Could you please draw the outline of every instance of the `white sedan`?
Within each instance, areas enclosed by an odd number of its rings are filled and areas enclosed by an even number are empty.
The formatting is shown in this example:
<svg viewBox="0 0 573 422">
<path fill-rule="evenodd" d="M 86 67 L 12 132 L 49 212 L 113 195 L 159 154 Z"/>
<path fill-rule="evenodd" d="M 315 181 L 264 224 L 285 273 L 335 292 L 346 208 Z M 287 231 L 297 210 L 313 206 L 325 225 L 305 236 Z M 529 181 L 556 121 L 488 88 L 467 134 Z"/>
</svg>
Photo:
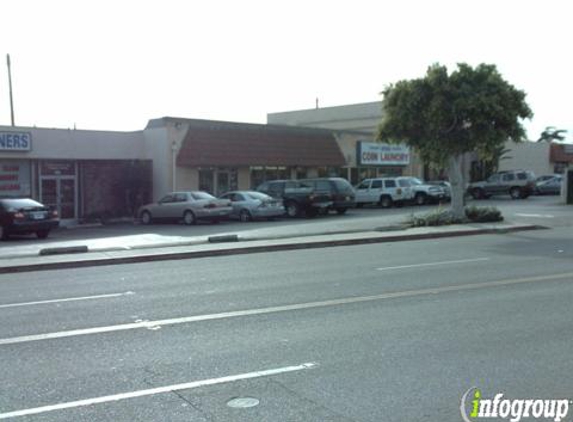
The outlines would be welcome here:
<svg viewBox="0 0 573 422">
<path fill-rule="evenodd" d="M 195 224 L 199 220 L 208 220 L 212 222 L 217 222 L 223 219 L 227 219 L 233 210 L 230 201 L 218 199 L 208 193 L 200 191 L 194 191 L 192 192 L 175 192 L 167 194 L 157 202 L 145 205 L 139 208 L 138 214 L 143 224 L 149 224 L 155 221 L 163 220 L 178 221 L 182 220 L 187 225 Z"/>
</svg>

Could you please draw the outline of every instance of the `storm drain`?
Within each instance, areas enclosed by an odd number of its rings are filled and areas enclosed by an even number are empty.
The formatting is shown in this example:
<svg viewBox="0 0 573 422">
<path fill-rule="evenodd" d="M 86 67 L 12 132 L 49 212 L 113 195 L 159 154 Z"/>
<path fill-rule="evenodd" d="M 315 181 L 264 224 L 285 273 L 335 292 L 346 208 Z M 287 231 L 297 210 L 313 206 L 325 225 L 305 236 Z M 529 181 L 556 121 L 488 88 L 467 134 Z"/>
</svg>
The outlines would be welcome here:
<svg viewBox="0 0 573 422">
<path fill-rule="evenodd" d="M 229 400 L 226 405 L 232 408 L 249 408 L 257 406 L 260 402 L 258 399 L 250 397 L 238 397 L 240 398 L 236 398 Z"/>
</svg>

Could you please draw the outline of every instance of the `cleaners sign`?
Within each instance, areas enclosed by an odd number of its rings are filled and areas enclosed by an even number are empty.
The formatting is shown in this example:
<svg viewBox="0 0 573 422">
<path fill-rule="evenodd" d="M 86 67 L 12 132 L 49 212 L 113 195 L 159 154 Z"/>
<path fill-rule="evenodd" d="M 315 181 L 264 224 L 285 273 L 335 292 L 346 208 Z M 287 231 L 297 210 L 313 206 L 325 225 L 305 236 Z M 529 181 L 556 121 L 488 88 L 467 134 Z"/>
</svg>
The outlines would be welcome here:
<svg viewBox="0 0 573 422">
<path fill-rule="evenodd" d="M 403 145 L 396 145 L 380 143 L 374 143 L 359 141 L 357 145 L 358 151 L 357 150 L 358 164 L 360 165 L 405 166 L 410 163 L 410 152 L 408 147 Z"/>
<path fill-rule="evenodd" d="M 31 150 L 31 134 L 27 132 L 0 132 L 0 151 L 5 151 L 26 152 Z"/>
</svg>

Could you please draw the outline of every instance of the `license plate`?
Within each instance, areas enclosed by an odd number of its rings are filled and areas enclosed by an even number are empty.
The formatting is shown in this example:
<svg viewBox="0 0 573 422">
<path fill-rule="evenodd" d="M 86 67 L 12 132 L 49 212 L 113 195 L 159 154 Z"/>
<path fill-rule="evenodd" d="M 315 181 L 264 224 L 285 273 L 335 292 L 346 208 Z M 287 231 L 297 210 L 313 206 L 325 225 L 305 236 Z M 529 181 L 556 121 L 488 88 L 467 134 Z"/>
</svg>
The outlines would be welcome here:
<svg viewBox="0 0 573 422">
<path fill-rule="evenodd" d="M 45 213 L 43 212 L 32 212 L 31 215 L 32 219 L 38 220 L 46 218 L 45 217 Z"/>
</svg>

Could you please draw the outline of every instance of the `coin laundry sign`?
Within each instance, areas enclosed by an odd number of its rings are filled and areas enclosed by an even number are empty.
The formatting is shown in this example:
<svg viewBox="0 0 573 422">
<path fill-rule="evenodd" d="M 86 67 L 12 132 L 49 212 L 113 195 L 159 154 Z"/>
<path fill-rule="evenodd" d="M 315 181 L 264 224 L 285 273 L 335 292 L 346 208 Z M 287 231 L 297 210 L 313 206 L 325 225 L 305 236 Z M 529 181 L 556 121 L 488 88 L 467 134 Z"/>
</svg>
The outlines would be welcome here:
<svg viewBox="0 0 573 422">
<path fill-rule="evenodd" d="M 0 151 L 14 151 L 18 152 L 23 151 L 31 151 L 31 134 L 27 132 L 0 132 Z"/>
<path fill-rule="evenodd" d="M 358 144 L 358 149 L 357 153 L 358 159 L 360 165 L 379 165 L 402 166 L 408 165 L 410 162 L 410 152 L 408 147 L 403 145 L 393 145 L 389 144 L 364 142 L 360 141 Z"/>
</svg>

